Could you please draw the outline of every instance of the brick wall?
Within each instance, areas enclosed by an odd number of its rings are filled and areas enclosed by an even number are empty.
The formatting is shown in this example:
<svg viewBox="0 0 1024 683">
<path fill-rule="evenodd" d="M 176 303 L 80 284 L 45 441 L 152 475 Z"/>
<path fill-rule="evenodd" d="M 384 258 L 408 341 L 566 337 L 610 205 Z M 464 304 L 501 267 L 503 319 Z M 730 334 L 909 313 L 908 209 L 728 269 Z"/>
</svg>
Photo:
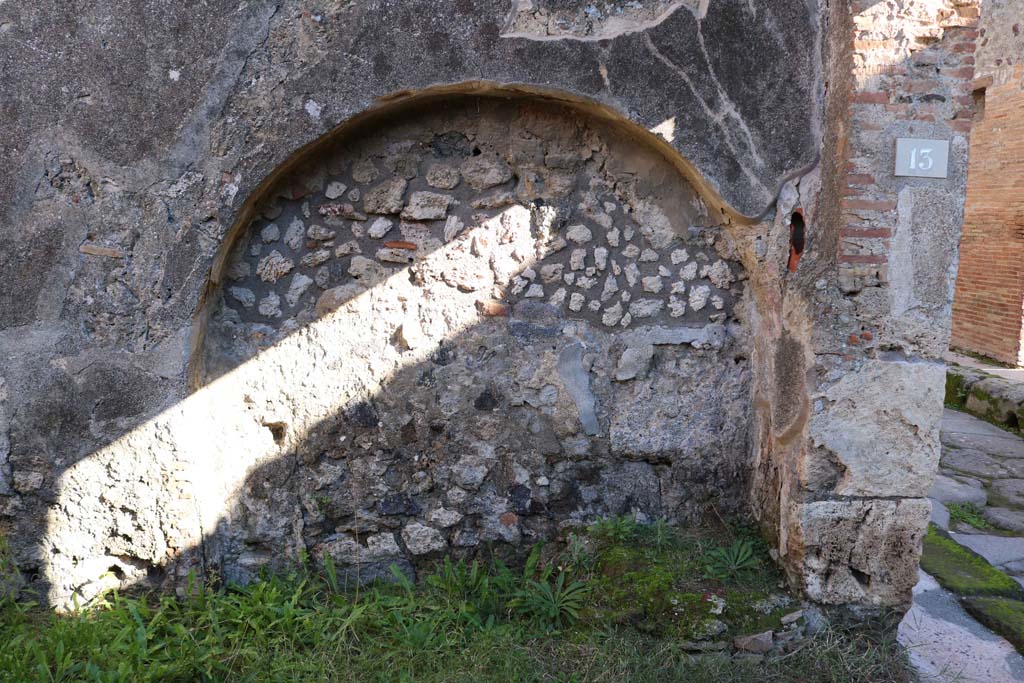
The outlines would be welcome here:
<svg viewBox="0 0 1024 683">
<path fill-rule="evenodd" d="M 970 133 L 972 112 L 971 82 L 974 76 L 974 52 L 979 14 L 976 2 L 962 0 L 951 2 L 936 1 L 905 5 L 897 1 L 855 0 L 851 4 L 854 17 L 853 54 L 853 91 L 850 101 L 850 135 L 845 144 L 846 173 L 838 256 L 841 288 L 848 293 L 858 293 L 865 288 L 884 286 L 889 282 L 889 249 L 898 219 L 898 196 L 906 181 L 892 176 L 895 137 L 949 137 Z"/>
<path fill-rule="evenodd" d="M 953 309 L 952 346 L 1014 365 L 1024 364 L 1024 349 L 1022 345 L 1022 303 L 1024 299 L 1024 90 L 1024 68 L 1010 56 L 992 57 L 991 69 L 974 84 L 983 103 L 972 133 L 967 197 L 960 253 L 960 264 Z"/>
</svg>

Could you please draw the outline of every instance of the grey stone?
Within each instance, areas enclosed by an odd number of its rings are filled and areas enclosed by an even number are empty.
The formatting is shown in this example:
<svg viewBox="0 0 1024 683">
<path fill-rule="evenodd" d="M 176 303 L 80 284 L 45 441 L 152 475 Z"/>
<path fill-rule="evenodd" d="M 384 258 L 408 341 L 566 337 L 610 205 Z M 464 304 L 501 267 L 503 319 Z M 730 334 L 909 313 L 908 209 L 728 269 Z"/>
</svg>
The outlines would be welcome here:
<svg viewBox="0 0 1024 683">
<path fill-rule="evenodd" d="M 654 293 L 658 293 L 663 289 L 662 278 L 659 276 L 649 276 L 641 279 L 642 286 L 645 292 Z"/>
<path fill-rule="evenodd" d="M 246 308 L 250 308 L 255 304 L 256 298 L 254 293 L 249 289 L 241 287 L 230 287 L 229 292 L 233 298 Z"/>
<path fill-rule="evenodd" d="M 994 481 L 991 486 L 991 496 L 994 502 L 1002 503 L 1018 508 L 1024 508 L 1024 478 L 1013 478 L 1009 479 L 1003 479 Z"/>
<path fill-rule="evenodd" d="M 950 514 L 944 503 L 930 497 L 929 501 L 932 507 L 931 512 L 930 522 L 943 530 L 948 530 L 950 523 Z"/>
<path fill-rule="evenodd" d="M 1002 458 L 1024 459 L 1024 439 L 966 413 L 947 409 L 943 412 L 942 425 L 942 443 L 951 447 L 964 450 L 978 450 Z"/>
<path fill-rule="evenodd" d="M 437 508 L 428 515 L 430 521 L 443 528 L 448 528 L 458 523 L 463 519 L 464 515 L 456 509 Z"/>
<path fill-rule="evenodd" d="M 968 534 L 950 533 L 951 537 L 955 540 L 983 557 L 990 563 L 997 566 L 1013 562 L 1024 560 L 1024 538 L 984 534 Z"/>
<path fill-rule="evenodd" d="M 581 424 L 586 434 L 592 436 L 597 435 L 600 431 L 596 410 L 596 398 L 590 386 L 590 377 L 583 365 L 583 347 L 579 344 L 573 344 L 564 348 L 559 356 L 558 365 L 559 374 L 567 391 L 574 401 Z"/>
<path fill-rule="evenodd" d="M 688 298 L 689 306 L 691 310 L 698 311 L 702 310 L 706 304 L 711 292 L 710 288 L 705 285 L 700 285 L 691 288 Z"/>
<path fill-rule="evenodd" d="M 261 230 L 260 235 L 262 241 L 268 244 L 277 241 L 280 237 L 280 229 L 276 224 L 270 223 Z"/>
<path fill-rule="evenodd" d="M 413 192 L 406 207 L 402 211 L 401 218 L 409 220 L 437 220 L 445 218 L 450 204 L 452 200 L 451 196 L 431 192 L 422 191 Z"/>
<path fill-rule="evenodd" d="M 258 307 L 258 312 L 262 315 L 268 317 L 281 317 L 280 298 L 275 292 L 269 292 L 264 298 L 260 300 Z"/>
<path fill-rule="evenodd" d="M 290 306 L 294 307 L 313 283 L 313 279 L 301 273 L 296 273 L 292 278 L 285 299 Z"/>
<path fill-rule="evenodd" d="M 477 191 L 483 190 L 506 182 L 512 178 L 512 170 L 503 162 L 478 156 L 463 162 L 460 169 L 462 176 L 471 187 Z"/>
<path fill-rule="evenodd" d="M 407 549 L 414 555 L 423 555 L 442 552 L 447 549 L 447 543 L 441 533 L 436 529 L 413 521 L 402 529 L 401 535 Z"/>
<path fill-rule="evenodd" d="M 334 255 L 339 258 L 356 254 L 361 254 L 361 248 L 357 240 L 351 240 L 344 243 L 335 248 Z"/>
<path fill-rule="evenodd" d="M 307 237 L 312 240 L 319 241 L 325 241 L 333 239 L 336 235 L 336 231 L 328 229 L 321 225 L 317 224 L 312 224 L 307 230 Z"/>
<path fill-rule="evenodd" d="M 798 622 L 804 615 L 804 610 L 797 610 L 797 611 L 787 614 L 781 617 L 780 621 L 783 626 L 786 626 Z"/>
<path fill-rule="evenodd" d="M 774 644 L 774 639 L 773 632 L 770 630 L 762 633 L 740 636 L 733 639 L 733 644 L 736 649 L 757 654 L 761 654 L 769 652 L 772 648 Z"/>
<path fill-rule="evenodd" d="M 979 450 L 972 449 L 964 450 L 948 447 L 943 449 L 941 460 L 943 467 L 965 474 L 986 479 L 1013 476 L 1013 472 L 999 460 Z"/>
<path fill-rule="evenodd" d="M 566 232 L 566 238 L 569 240 L 578 244 L 584 244 L 590 242 L 593 237 L 591 230 L 584 225 L 580 224 L 576 224 L 569 227 Z"/>
<path fill-rule="evenodd" d="M 288 247 L 294 250 L 299 250 L 303 245 L 305 234 L 305 225 L 301 219 L 296 218 L 290 223 L 285 235 L 284 240 Z"/>
<path fill-rule="evenodd" d="M 327 184 L 325 191 L 325 195 L 327 199 L 332 200 L 340 198 L 346 192 L 347 186 L 343 183 L 336 181 L 334 181 Z"/>
<path fill-rule="evenodd" d="M 257 275 L 265 282 L 273 284 L 280 278 L 294 269 L 294 262 L 281 254 L 279 251 L 275 250 L 259 261 L 256 271 Z"/>
<path fill-rule="evenodd" d="M 407 181 L 401 178 L 392 178 L 367 191 L 363 197 L 364 210 L 371 214 L 396 214 L 402 211 L 404 203 L 404 195 L 407 185 Z"/>
<path fill-rule="evenodd" d="M 646 298 L 644 299 L 639 299 L 630 303 L 629 308 L 629 312 L 632 317 L 644 319 L 652 317 L 661 311 L 664 306 L 664 301 L 657 299 Z"/>
<path fill-rule="evenodd" d="M 999 681 L 1005 683 L 1024 681 L 1024 660 L 1009 642 L 997 636 L 969 616 L 962 608 L 957 597 L 941 588 L 933 578 L 921 571 L 921 580 L 913 590 L 913 604 L 898 626 L 898 642 L 905 647 L 911 664 L 924 680 L 958 680 Z"/>
<path fill-rule="evenodd" d="M 371 223 L 367 231 L 368 236 L 375 240 L 379 240 L 385 236 L 395 224 L 393 222 L 382 216 Z"/>
<path fill-rule="evenodd" d="M 982 507 L 986 504 L 988 496 L 980 483 L 972 481 L 969 483 L 940 474 L 938 474 L 928 495 L 931 498 L 945 504 L 955 503 L 960 504 L 967 503 Z"/>
<path fill-rule="evenodd" d="M 379 171 L 373 163 L 373 162 L 367 159 L 362 159 L 353 164 L 352 175 L 353 179 L 358 183 L 368 183 L 372 182 L 379 177 Z"/>
<path fill-rule="evenodd" d="M 654 346 L 650 344 L 628 346 L 621 355 L 616 369 L 615 380 L 624 381 L 645 377 L 654 355 Z"/>
<path fill-rule="evenodd" d="M 331 250 L 328 248 L 322 248 L 314 251 L 310 251 L 302 257 L 301 262 L 302 265 L 309 268 L 315 268 L 327 262 L 331 257 Z"/>
<path fill-rule="evenodd" d="M 1024 535 L 1024 510 L 1013 509 L 997 507 L 986 507 L 983 511 L 984 518 L 995 527 Z"/>
<path fill-rule="evenodd" d="M 426 179 L 428 185 L 435 188 L 449 190 L 454 189 L 460 181 L 460 174 L 458 168 L 448 164 L 434 164 L 427 170 Z"/>
</svg>

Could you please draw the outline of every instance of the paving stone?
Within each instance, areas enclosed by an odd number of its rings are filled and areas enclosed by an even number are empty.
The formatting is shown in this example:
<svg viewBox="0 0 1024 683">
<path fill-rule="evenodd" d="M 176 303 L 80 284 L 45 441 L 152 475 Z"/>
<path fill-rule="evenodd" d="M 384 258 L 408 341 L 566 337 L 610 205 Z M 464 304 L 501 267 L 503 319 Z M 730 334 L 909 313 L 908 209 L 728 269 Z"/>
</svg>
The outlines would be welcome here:
<svg viewBox="0 0 1024 683">
<path fill-rule="evenodd" d="M 985 479 L 990 479 L 1010 477 L 1014 475 L 1014 471 L 1004 465 L 1002 461 L 983 451 L 975 449 L 960 449 L 943 447 L 941 462 L 944 467 Z"/>
<path fill-rule="evenodd" d="M 991 565 L 1000 566 L 1012 562 L 1024 560 L 1024 538 L 987 534 L 970 534 L 950 533 L 951 537 L 959 543 L 985 558 Z"/>
<path fill-rule="evenodd" d="M 1024 458 L 1024 439 L 966 413 L 947 409 L 943 413 L 941 428 L 941 440 L 944 445 L 959 449 L 973 449 L 1004 458 Z"/>
<path fill-rule="evenodd" d="M 1014 507 L 1024 508 L 1024 478 L 1008 478 L 994 481 L 991 487 L 992 497 L 996 502 Z"/>
<path fill-rule="evenodd" d="M 955 596 L 941 588 L 933 578 L 921 571 L 921 579 L 914 589 L 913 604 L 898 627 L 898 640 L 907 650 L 911 664 L 919 673 L 924 681 L 962 681 L 966 683 L 1021 683 L 1024 679 L 1024 659 L 1008 641 L 991 632 L 966 613 Z"/>
<path fill-rule="evenodd" d="M 1024 511 L 999 507 L 986 507 L 983 512 L 984 518 L 990 523 L 998 528 L 1024 534 Z"/>
<path fill-rule="evenodd" d="M 1019 649 L 1024 648 L 1024 602 L 1010 598 L 983 596 L 974 596 L 964 599 L 964 606 L 969 613 L 985 626 L 1005 638 Z"/>
<path fill-rule="evenodd" d="M 968 483 L 939 473 L 936 478 L 932 488 L 928 496 L 945 504 L 956 503 L 960 504 L 969 503 L 982 507 L 987 503 L 987 495 L 980 483 Z"/>
<path fill-rule="evenodd" d="M 942 529 L 949 530 L 950 515 L 948 510 L 942 502 L 934 499 L 929 499 L 932 505 L 931 517 L 930 522 Z"/>
<path fill-rule="evenodd" d="M 993 425 L 965 412 L 946 408 L 943 413 L 942 422 L 942 429 L 944 433 L 953 433 L 996 436 L 1001 437 L 1005 436 L 1012 437 L 1015 436 Z"/>
</svg>

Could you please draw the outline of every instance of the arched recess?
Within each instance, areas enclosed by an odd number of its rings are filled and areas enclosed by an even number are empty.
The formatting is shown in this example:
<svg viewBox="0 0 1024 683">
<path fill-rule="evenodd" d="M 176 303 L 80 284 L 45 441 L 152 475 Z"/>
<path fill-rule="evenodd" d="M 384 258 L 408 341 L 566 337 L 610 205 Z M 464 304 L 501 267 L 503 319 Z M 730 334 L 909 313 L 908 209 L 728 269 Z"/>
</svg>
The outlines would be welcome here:
<svg viewBox="0 0 1024 683">
<path fill-rule="evenodd" d="M 666 141 L 596 104 L 527 90 L 472 84 L 400 97 L 344 125 L 282 165 L 250 197 L 217 258 L 201 309 L 191 371 L 192 387 L 231 397 L 242 420 L 229 432 L 239 456 L 220 456 L 218 472 L 238 468 L 214 488 L 226 501 L 219 519 L 203 521 L 207 559 L 232 578 L 245 579 L 258 566 L 305 552 L 326 553 L 364 578 L 385 574 L 391 562 L 407 568 L 444 552 L 469 553 L 487 542 L 520 546 L 605 515 L 629 513 L 680 521 L 742 509 L 747 497 L 749 386 L 746 277 L 736 242 L 725 229 L 732 213 Z"/>
</svg>

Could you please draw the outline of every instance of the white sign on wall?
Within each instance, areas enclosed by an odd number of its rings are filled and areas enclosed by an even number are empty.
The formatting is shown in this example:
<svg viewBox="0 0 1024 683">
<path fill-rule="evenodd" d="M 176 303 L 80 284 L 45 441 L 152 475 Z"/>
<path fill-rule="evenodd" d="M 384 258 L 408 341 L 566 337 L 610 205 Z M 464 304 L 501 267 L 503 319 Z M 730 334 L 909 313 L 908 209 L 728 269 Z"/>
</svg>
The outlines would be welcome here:
<svg viewBox="0 0 1024 683">
<path fill-rule="evenodd" d="M 948 173 L 949 140 L 898 138 L 896 142 L 895 175 L 934 178 L 946 178 Z"/>
</svg>

